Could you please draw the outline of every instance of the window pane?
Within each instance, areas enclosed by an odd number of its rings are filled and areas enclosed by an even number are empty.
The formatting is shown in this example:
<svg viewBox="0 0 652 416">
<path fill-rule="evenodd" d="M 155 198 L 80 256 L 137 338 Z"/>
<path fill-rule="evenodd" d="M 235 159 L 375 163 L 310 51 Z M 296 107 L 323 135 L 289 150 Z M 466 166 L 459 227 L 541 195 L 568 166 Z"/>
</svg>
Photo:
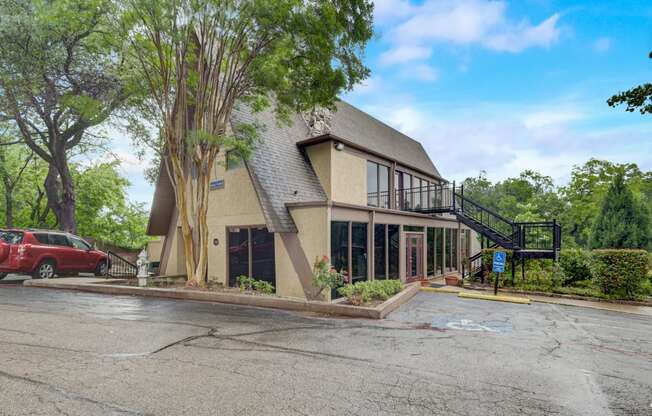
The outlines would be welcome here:
<svg viewBox="0 0 652 416">
<path fill-rule="evenodd" d="M 403 181 L 404 189 L 405 189 L 409 190 L 406 192 L 405 199 L 404 203 L 405 209 L 409 209 L 413 206 L 412 202 L 413 198 L 412 196 L 413 192 L 412 187 L 412 176 L 408 174 L 404 173 L 403 176 Z"/>
<path fill-rule="evenodd" d="M 385 224 L 375 224 L 374 229 L 374 275 L 375 279 L 386 279 L 386 271 L 385 262 L 386 258 L 385 253 L 386 246 L 385 231 Z"/>
<path fill-rule="evenodd" d="M 378 175 L 379 184 L 378 182 L 379 192 L 379 197 L 378 206 L 384 208 L 389 208 L 389 179 L 390 171 L 388 167 L 383 165 L 378 165 L 378 169 L 379 177 Z"/>
<path fill-rule="evenodd" d="M 331 263 L 336 270 L 348 273 L 348 222 L 331 222 Z"/>
<path fill-rule="evenodd" d="M 442 228 L 435 228 L 435 252 L 436 274 L 440 276 L 443 272 L 443 262 L 444 258 L 442 254 L 443 242 L 444 241 L 443 230 Z"/>
<path fill-rule="evenodd" d="M 435 233 L 435 229 L 430 227 L 427 230 L 427 273 L 429 276 L 434 275 L 434 257 Z"/>
<path fill-rule="evenodd" d="M 452 267 L 451 258 L 451 238 L 452 236 L 451 229 L 445 229 L 445 261 L 446 271 L 450 271 Z"/>
<path fill-rule="evenodd" d="M 421 197 L 421 184 L 422 182 L 420 178 L 413 178 L 413 187 L 415 188 L 413 193 L 414 197 L 414 205 L 415 209 L 420 209 L 422 208 Z"/>
<path fill-rule="evenodd" d="M 367 182 L 368 204 L 370 206 L 378 206 L 378 164 L 367 160 Z"/>
<path fill-rule="evenodd" d="M 389 245 L 388 250 L 389 252 L 388 265 L 389 279 L 399 279 L 399 225 L 388 225 L 388 240 Z"/>
<path fill-rule="evenodd" d="M 89 250 L 90 248 L 90 246 L 81 240 L 77 238 L 72 238 L 70 239 L 73 247 L 78 249 L 85 250 Z"/>
<path fill-rule="evenodd" d="M 66 236 L 61 234 L 49 234 L 49 238 L 48 236 L 50 246 L 51 245 L 62 246 L 71 246 Z"/>
<path fill-rule="evenodd" d="M 252 277 L 259 280 L 267 281 L 276 287 L 275 274 L 275 261 L 274 238 L 274 234 L 269 232 L 266 228 L 262 229 L 252 229 Z"/>
<path fill-rule="evenodd" d="M 422 195 L 421 197 L 423 208 L 426 209 L 430 208 L 429 191 L 429 182 L 425 180 L 422 180 Z"/>
<path fill-rule="evenodd" d="M 395 171 L 395 179 L 394 184 L 396 192 L 397 191 L 395 196 L 396 200 L 396 209 L 404 209 L 404 198 L 405 194 L 403 184 L 403 173 L 399 171 Z"/>
<path fill-rule="evenodd" d="M 458 258 L 458 245 L 457 247 L 458 239 L 458 230 L 456 229 L 452 229 L 451 246 L 451 260 L 452 264 L 451 266 L 453 270 L 457 270 Z"/>
<path fill-rule="evenodd" d="M 229 286 L 235 286 L 237 277 L 241 275 L 249 275 L 248 269 L 249 255 L 249 250 L 248 231 L 246 228 L 238 229 L 229 230 L 228 242 L 229 258 Z"/>
<path fill-rule="evenodd" d="M 5 231 L 0 230 L 0 240 L 1 240 L 8 244 L 21 244 L 23 240 L 23 232 Z"/>
<path fill-rule="evenodd" d="M 352 281 L 363 280 L 367 279 L 367 223 L 352 223 L 352 245 L 351 249 L 352 263 L 352 272 L 351 270 Z"/>
</svg>

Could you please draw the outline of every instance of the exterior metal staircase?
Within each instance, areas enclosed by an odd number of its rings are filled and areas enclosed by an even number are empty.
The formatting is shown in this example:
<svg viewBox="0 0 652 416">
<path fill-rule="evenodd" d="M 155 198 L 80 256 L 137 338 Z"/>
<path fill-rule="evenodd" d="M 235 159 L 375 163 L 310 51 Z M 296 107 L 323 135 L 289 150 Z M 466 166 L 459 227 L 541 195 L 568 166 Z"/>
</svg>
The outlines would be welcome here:
<svg viewBox="0 0 652 416">
<path fill-rule="evenodd" d="M 457 187 L 453 184 L 433 185 L 418 188 L 398 189 L 392 196 L 389 192 L 373 193 L 368 194 L 369 205 L 383 204 L 400 210 L 434 215 L 449 214 L 454 215 L 459 221 L 499 246 L 513 251 L 513 257 L 521 259 L 530 258 L 546 258 L 557 259 L 561 248 L 561 227 L 555 220 L 536 222 L 516 222 L 497 213 L 465 196 L 463 186 Z"/>
</svg>

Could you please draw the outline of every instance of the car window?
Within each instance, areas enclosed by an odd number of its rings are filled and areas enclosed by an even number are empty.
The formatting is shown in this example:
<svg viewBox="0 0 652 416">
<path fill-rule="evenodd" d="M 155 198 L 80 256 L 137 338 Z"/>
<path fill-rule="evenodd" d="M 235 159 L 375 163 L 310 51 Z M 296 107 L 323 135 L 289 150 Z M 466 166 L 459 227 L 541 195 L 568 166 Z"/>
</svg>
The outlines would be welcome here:
<svg viewBox="0 0 652 416">
<path fill-rule="evenodd" d="M 49 244 L 48 234 L 42 233 L 34 233 L 33 235 L 36 239 L 38 241 L 42 244 Z"/>
<path fill-rule="evenodd" d="M 90 245 L 87 244 L 87 243 L 80 239 L 75 237 L 70 237 L 70 240 L 74 248 L 85 250 L 90 250 Z"/>
<path fill-rule="evenodd" d="M 7 231 L 0 230 L 0 239 L 9 244 L 21 244 L 23 239 L 23 232 Z"/>
<path fill-rule="evenodd" d="M 60 234 L 49 234 L 48 240 L 50 245 L 63 246 L 70 246 L 70 243 L 66 235 Z"/>
</svg>

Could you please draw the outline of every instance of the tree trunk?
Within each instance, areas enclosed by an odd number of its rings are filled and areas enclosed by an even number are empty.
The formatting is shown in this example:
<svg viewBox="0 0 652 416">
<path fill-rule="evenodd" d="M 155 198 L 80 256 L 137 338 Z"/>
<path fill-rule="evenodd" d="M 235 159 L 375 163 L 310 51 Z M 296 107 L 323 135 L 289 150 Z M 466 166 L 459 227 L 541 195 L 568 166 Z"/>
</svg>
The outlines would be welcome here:
<svg viewBox="0 0 652 416">
<path fill-rule="evenodd" d="M 50 164 L 48 168 L 48 174 L 44 183 L 49 207 L 55 215 L 58 225 L 61 230 L 75 234 L 77 230 L 76 226 L 75 209 L 74 187 L 67 161 L 65 158 L 58 158 L 56 165 Z"/>
<path fill-rule="evenodd" d="M 6 228 L 13 228 L 14 224 L 13 205 L 13 189 L 5 184 L 5 224 Z"/>
</svg>

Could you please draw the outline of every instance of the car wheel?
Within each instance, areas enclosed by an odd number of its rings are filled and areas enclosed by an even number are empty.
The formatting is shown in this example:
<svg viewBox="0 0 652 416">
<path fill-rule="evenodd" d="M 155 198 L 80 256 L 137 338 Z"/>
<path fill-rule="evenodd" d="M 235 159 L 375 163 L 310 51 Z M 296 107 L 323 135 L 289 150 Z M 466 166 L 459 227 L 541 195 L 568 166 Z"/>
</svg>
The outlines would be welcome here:
<svg viewBox="0 0 652 416">
<path fill-rule="evenodd" d="M 54 277 L 56 272 L 56 268 L 54 262 L 50 260 L 43 260 L 37 267 L 32 274 L 32 278 L 37 279 L 49 279 Z"/>
<path fill-rule="evenodd" d="M 8 274 L 9 273 L 1 272 L 0 273 L 0 280 L 4 279 Z"/>
<path fill-rule="evenodd" d="M 108 271 L 107 262 L 103 260 L 97 266 L 94 273 L 95 273 L 96 276 L 106 276 Z"/>
</svg>

